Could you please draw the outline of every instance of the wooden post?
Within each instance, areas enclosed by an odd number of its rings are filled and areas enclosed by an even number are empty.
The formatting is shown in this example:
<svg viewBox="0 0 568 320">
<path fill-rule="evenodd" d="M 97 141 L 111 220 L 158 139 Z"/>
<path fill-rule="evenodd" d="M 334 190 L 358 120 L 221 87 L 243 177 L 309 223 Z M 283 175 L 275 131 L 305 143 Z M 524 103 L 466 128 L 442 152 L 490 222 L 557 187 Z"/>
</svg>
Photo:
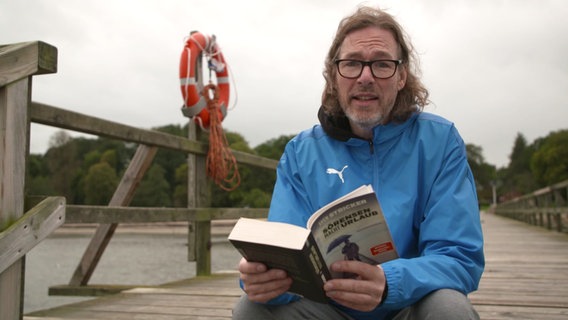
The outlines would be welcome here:
<svg viewBox="0 0 568 320">
<path fill-rule="evenodd" d="M 29 88 L 30 80 L 26 78 L 0 89 L 0 124 L 3 140 L 0 147 L 0 230 L 4 230 L 24 214 L 24 188 L 25 166 L 27 151 L 27 138 L 29 134 L 27 120 L 27 104 L 29 100 Z M 23 312 L 23 294 L 25 267 L 25 255 L 7 268 L 0 276 L 0 319 L 21 319 Z"/>
<path fill-rule="evenodd" d="M 196 261 L 196 273 L 198 276 L 211 274 L 211 223 L 210 219 L 203 220 L 199 219 L 196 221 L 189 221 L 188 228 L 188 261 Z M 209 182 L 206 175 L 206 156 L 189 153 L 187 158 L 188 168 L 188 208 L 198 208 L 209 207 L 211 202 L 210 199 Z M 193 140 L 199 140 L 204 133 L 195 123 L 192 119 L 188 124 L 188 139 Z M 202 60 L 200 55 L 197 59 L 196 74 L 202 75 Z M 198 81 L 198 87 L 203 87 L 203 82 L 202 77 L 197 77 Z"/>
<path fill-rule="evenodd" d="M 568 193 L 568 182 L 565 182 L 558 187 L 553 189 L 552 194 L 553 200 L 552 200 L 554 209 L 555 207 L 554 213 L 557 217 L 557 232 L 564 232 L 563 219 L 563 213 L 561 208 L 565 208 L 567 203 Z"/>
<path fill-rule="evenodd" d="M 26 161 L 29 147 L 29 120 L 28 111 L 31 94 L 31 76 L 35 74 L 50 73 L 56 72 L 57 62 L 57 48 L 42 42 L 31 42 L 11 45 L 0 46 L 0 193 L 0 232 L 6 229 L 14 222 L 24 215 L 24 190 Z M 25 270 L 25 255 L 3 271 L 0 275 L 0 320 L 23 319 L 23 305 Z"/>
<path fill-rule="evenodd" d="M 195 221 L 189 221 L 188 238 L 188 261 L 196 261 L 196 273 L 198 276 L 211 274 L 211 222 L 210 217 L 203 219 L 200 217 Z M 206 175 L 206 157 L 202 155 L 188 154 L 188 208 L 202 208 L 210 206 L 210 201 L 209 182 Z M 197 139 L 203 134 L 193 121 L 189 122 L 189 139 Z"/>
</svg>

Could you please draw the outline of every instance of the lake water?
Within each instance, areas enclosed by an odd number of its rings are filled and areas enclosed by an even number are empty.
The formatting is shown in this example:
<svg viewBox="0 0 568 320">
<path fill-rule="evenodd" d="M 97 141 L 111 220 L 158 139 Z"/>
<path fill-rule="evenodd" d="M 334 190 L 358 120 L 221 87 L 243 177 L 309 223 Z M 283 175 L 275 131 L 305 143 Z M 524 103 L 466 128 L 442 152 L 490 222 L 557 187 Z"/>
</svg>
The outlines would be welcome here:
<svg viewBox="0 0 568 320">
<path fill-rule="evenodd" d="M 195 276 L 195 262 L 187 262 L 187 232 L 177 227 L 172 229 L 162 228 L 160 232 L 142 233 L 116 232 L 103 255 L 91 279 L 88 284 L 143 285 L 158 285 Z M 45 309 L 74 302 L 91 299 L 91 297 L 48 296 L 48 287 L 57 285 L 68 284 L 94 232 L 57 232 L 40 243 L 26 255 L 24 313 Z M 212 272 L 235 270 L 241 255 L 226 240 L 226 236 L 214 237 L 212 251 Z"/>
</svg>

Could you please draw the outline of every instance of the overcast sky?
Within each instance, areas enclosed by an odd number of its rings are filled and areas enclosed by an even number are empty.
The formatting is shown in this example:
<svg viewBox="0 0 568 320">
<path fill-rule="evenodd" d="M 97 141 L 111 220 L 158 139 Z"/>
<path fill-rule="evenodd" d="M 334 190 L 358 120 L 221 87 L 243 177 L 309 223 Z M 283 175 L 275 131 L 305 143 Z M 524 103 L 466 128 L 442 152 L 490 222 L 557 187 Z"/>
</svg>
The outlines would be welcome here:
<svg viewBox="0 0 568 320">
<path fill-rule="evenodd" d="M 282 1 L 148 0 L 56 0 L 0 0 L 0 44 L 41 40 L 58 48 L 58 74 L 36 76 L 33 81 L 33 100 L 74 111 L 147 129 L 170 124 L 185 124 L 187 120 L 180 111 L 182 100 L 179 84 L 179 60 L 186 36 L 193 30 L 215 35 L 233 75 L 232 100 L 233 106 L 223 124 L 224 128 L 242 134 L 252 147 L 281 135 L 294 134 L 315 124 L 323 85 L 323 61 L 340 19 L 355 10 L 360 1 L 291 0 Z M 424 82 L 429 89 L 432 102 L 425 110 L 443 116 L 454 122 L 466 142 L 481 146 L 486 162 L 502 167 L 507 165 L 516 135 L 520 132 L 531 142 L 555 130 L 568 129 L 568 3 L 563 0 L 406 0 L 364 2 L 387 9 L 407 30 L 420 56 Z M 44 153 L 51 135 L 58 130 L 34 124 L 32 130 L 31 153 Z"/>
</svg>

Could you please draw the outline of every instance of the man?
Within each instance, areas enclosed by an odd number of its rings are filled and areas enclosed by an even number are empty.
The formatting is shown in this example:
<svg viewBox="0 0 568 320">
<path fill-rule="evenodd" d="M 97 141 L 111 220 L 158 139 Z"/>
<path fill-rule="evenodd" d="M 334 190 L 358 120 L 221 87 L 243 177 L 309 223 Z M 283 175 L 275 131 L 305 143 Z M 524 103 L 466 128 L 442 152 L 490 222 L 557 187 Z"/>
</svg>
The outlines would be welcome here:
<svg viewBox="0 0 568 320">
<path fill-rule="evenodd" d="M 356 279 L 332 279 L 323 286 L 332 303 L 319 304 L 286 292 L 292 282 L 284 270 L 268 269 L 262 264 L 241 260 L 239 267 L 242 287 L 246 293 L 234 309 L 233 319 L 479 319 L 466 295 L 476 289 L 484 267 L 483 242 L 473 176 L 468 165 L 464 143 L 452 123 L 440 117 L 421 111 L 428 102 L 428 93 L 417 76 L 414 53 L 401 28 L 392 16 L 378 9 L 361 7 L 352 15 L 342 20 L 326 59 L 324 75 L 326 83 L 318 116 L 321 124 L 303 132 L 289 142 L 280 161 L 268 219 L 304 226 L 310 214 L 322 206 L 364 184 L 372 184 L 378 196 L 400 257 L 380 265 L 372 265 L 359 261 L 337 261 L 332 266 L 332 271 L 357 274 Z M 344 168 L 341 179 L 334 172 Z"/>
</svg>

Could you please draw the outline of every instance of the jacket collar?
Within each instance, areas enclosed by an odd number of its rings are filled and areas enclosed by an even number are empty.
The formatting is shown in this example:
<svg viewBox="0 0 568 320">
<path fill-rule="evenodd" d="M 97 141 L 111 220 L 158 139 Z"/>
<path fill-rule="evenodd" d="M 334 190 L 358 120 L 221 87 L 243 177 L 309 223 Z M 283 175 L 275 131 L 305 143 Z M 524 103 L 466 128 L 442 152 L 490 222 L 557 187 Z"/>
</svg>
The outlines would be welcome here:
<svg viewBox="0 0 568 320">
<path fill-rule="evenodd" d="M 362 139 L 359 137 L 352 132 L 348 119 L 344 116 L 338 117 L 333 117 L 325 112 L 323 106 L 321 106 L 318 111 L 318 118 L 322 127 L 327 135 L 337 140 L 343 141 L 347 141 L 351 138 L 357 138 Z"/>
</svg>

